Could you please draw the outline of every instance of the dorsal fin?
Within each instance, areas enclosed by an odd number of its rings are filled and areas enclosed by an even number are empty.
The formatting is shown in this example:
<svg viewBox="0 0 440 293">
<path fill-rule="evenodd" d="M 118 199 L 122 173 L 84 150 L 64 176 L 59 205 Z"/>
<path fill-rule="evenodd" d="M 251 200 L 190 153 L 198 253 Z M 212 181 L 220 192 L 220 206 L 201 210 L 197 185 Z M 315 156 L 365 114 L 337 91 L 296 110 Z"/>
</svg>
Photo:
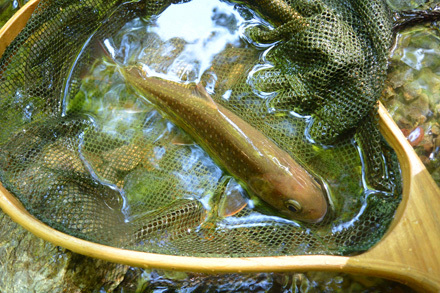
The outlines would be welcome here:
<svg viewBox="0 0 440 293">
<path fill-rule="evenodd" d="M 199 83 L 195 86 L 194 90 L 194 94 L 205 100 L 208 104 L 212 106 L 212 108 L 213 108 L 217 109 L 217 105 L 210 95 L 201 83 Z"/>
</svg>

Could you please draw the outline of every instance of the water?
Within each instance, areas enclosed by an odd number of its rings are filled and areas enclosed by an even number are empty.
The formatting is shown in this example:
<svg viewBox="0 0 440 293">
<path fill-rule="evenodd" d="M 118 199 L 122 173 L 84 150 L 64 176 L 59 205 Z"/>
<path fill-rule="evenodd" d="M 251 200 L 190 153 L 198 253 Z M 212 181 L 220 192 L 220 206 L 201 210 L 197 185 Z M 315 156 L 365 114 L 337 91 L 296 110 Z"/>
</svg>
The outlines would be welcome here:
<svg viewBox="0 0 440 293">
<path fill-rule="evenodd" d="M 309 292 L 307 293 L 329 292 L 415 292 L 410 288 L 398 283 L 376 278 L 340 273 L 319 272 L 299 273 L 265 273 L 243 274 L 217 274 L 211 275 L 196 273 L 186 273 L 156 270 L 144 270 L 132 268 L 127 273 L 128 278 L 121 283 L 115 290 L 115 292 L 205 292 L 256 292 L 278 293 Z"/>
<path fill-rule="evenodd" d="M 439 86 L 440 80 L 440 30 L 437 24 L 427 24 L 408 28 L 398 33 L 396 44 L 392 52 L 388 78 L 382 101 L 404 134 L 409 140 L 422 161 L 440 187 L 440 110 L 439 106 L 440 100 L 440 90 Z"/>
<path fill-rule="evenodd" d="M 176 137 L 191 148 L 184 153 L 191 158 L 189 163 L 182 164 L 181 168 L 186 171 L 199 168 L 204 169 L 198 173 L 209 173 L 205 179 L 192 176 L 179 177 L 181 182 L 192 182 L 185 185 L 189 198 L 195 197 L 201 200 L 206 186 L 200 182 L 217 181 L 223 174 L 208 157 L 177 129 L 149 106 L 139 100 L 135 93 L 127 91 L 113 64 L 107 63 L 96 66 L 94 75 L 84 80 L 90 80 L 98 76 L 94 86 L 101 87 L 98 91 L 88 90 L 80 92 L 86 96 L 83 112 L 91 113 L 97 120 L 104 121 L 101 131 L 110 137 L 132 142 L 133 138 L 138 138 L 137 127 L 142 126 L 142 135 L 148 136 L 153 141 L 172 140 Z M 316 273 L 300 274 L 234 274 L 209 276 L 200 274 L 184 273 L 179 274 L 167 272 L 142 270 L 131 268 L 132 275 L 128 273 L 123 282 L 115 291 L 128 292 L 137 286 L 138 291 L 159 292 L 170 292 L 174 290 L 189 292 L 211 291 L 222 292 L 237 290 L 260 292 L 321 292 L 325 290 L 336 292 L 359 291 L 368 292 L 377 290 L 386 292 L 400 286 L 377 279 L 360 278 L 343 274 Z M 221 2 L 215 7 L 217 14 L 210 19 L 222 24 L 217 26 L 203 25 L 208 29 L 201 35 L 192 34 L 182 37 L 175 33 L 180 29 L 179 25 L 166 32 L 166 25 L 161 25 L 163 18 L 159 18 L 155 26 L 147 28 L 147 34 L 159 34 L 170 52 L 179 50 L 179 41 L 173 42 L 178 37 L 188 44 L 173 61 L 164 69 L 159 62 L 150 62 L 149 72 L 154 75 L 182 82 L 200 82 L 204 73 L 208 70 L 215 55 L 225 49 L 218 43 L 238 47 L 243 46 L 244 38 L 235 30 L 247 20 L 241 17 L 236 10 L 230 10 L 231 6 Z M 132 34 L 126 34 L 119 46 L 106 39 L 102 42 L 113 58 L 122 63 L 130 62 L 130 55 L 121 52 L 138 52 L 137 59 L 149 58 L 146 51 L 137 51 L 137 46 L 131 46 L 130 37 L 135 36 L 135 29 Z M 98 167 L 91 157 L 83 158 L 90 163 L 90 169 L 101 182 L 116 187 L 125 196 L 127 185 L 116 176 L 106 173 L 104 169 Z M 156 146 L 148 153 L 147 162 L 141 162 L 149 168 L 164 168 L 161 161 L 169 150 L 162 146 Z M 130 30 L 138 24 L 141 31 L 145 28 L 143 20 L 138 19 L 127 25 Z M 120 156 L 130 150 L 122 148 L 105 155 Z M 118 170 L 122 172 L 133 171 L 136 160 L 125 166 L 126 170 Z M 262 220 L 276 217 L 250 214 Z M 134 197 L 144 195 L 146 191 L 141 192 L 137 191 L 132 193 Z M 102 82 L 110 79 L 116 83 L 107 86 Z M 147 186 L 141 186 L 154 194 L 150 182 Z M 103 99 L 98 99 L 100 91 L 107 92 Z M 213 7 L 203 5 L 196 8 L 209 10 Z M 267 98 L 263 93 L 257 92 L 261 100 Z M 229 101 L 229 89 L 224 99 Z M 242 225 L 249 226 L 245 217 Z M 196 166 L 199 161 L 203 162 L 203 167 Z M 143 199 L 135 198 L 132 203 L 138 202 Z M 157 182 L 164 181 L 160 176 Z M 237 183 L 234 188 L 241 188 Z M 207 54 L 200 54 L 201 50 Z M 131 204 L 126 203 L 126 208 Z M 138 177 L 144 177 L 144 173 Z M 199 2 L 193 1 L 188 4 Z M 305 119 L 299 115 L 298 118 Z M 215 80 L 215 76 L 210 80 Z"/>
<path fill-rule="evenodd" d="M 185 221 L 180 231 L 192 231 L 184 234 L 187 241 L 193 242 L 192 246 L 161 234 L 159 242 L 135 249 L 171 254 L 249 256 L 318 253 L 341 253 L 339 249 L 346 246 L 344 238 L 355 232 L 358 242 L 371 242 L 370 225 L 377 225 L 363 220 L 367 213 L 368 202 L 378 197 L 391 197 L 385 192 L 373 190 L 365 181 L 365 169 L 361 153 L 355 141 L 348 139 L 336 146 L 316 144 L 307 137 L 307 128 L 310 123 L 310 116 L 299 114 L 287 108 L 272 105 L 278 94 L 271 84 L 261 83 L 262 78 L 275 66 L 265 57 L 277 44 L 258 44 L 250 41 L 246 31 L 257 25 L 270 28 L 269 24 L 245 7 L 227 2 L 198 0 L 183 4 L 172 5 L 158 16 L 130 19 L 116 32 L 103 26 L 87 43 L 96 58 L 89 72 L 81 76 L 81 87 L 74 96 L 66 95 L 65 113 L 81 112 L 91 117 L 97 126 L 95 130 L 88 130 L 82 136 L 79 148 L 82 159 L 95 179 L 120 192 L 126 224 L 138 231 L 143 224 L 137 222 L 149 213 L 180 199 L 200 201 L 207 215 L 206 222 Z M 327 192 L 330 212 L 320 225 L 312 225 L 281 218 L 278 213 L 253 195 L 249 196 L 239 182 L 232 178 L 230 184 L 238 193 L 237 201 L 226 201 L 228 190 L 223 190 L 221 182 L 228 176 L 194 141 L 137 92 L 130 87 L 120 73 L 118 68 L 129 65 L 141 66 L 147 74 L 189 86 L 202 84 L 214 100 L 237 113 L 318 174 Z M 363 243 L 352 252 L 366 249 Z M 153 218 L 161 219 L 169 217 L 165 214 Z M 277 236 L 273 236 L 273 229 L 277 229 Z M 218 247 L 230 247 L 224 251 Z M 364 229 L 368 232 L 350 230 Z"/>
<path fill-rule="evenodd" d="M 16 0 L 1 0 L 0 3 L 0 28 L 4 27 L 3 26 L 9 19 L 15 13 L 24 5 L 29 1 L 27 0 L 22 0 L 20 1 Z"/>
</svg>

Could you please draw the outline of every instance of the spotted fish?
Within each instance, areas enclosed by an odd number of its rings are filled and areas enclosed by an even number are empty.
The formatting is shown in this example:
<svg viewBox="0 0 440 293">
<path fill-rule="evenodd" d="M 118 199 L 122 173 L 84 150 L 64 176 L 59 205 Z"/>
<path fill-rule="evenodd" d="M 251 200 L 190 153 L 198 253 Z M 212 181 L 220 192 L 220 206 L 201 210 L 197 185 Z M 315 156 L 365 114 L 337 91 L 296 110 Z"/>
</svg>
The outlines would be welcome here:
<svg viewBox="0 0 440 293">
<path fill-rule="evenodd" d="M 258 130 L 224 107 L 215 103 L 205 89 L 200 85 L 189 88 L 184 85 L 154 77 L 148 77 L 141 67 L 134 66 L 121 68 L 122 73 L 129 84 L 133 86 L 149 101 L 165 114 L 167 118 L 185 131 L 224 169 L 240 181 L 246 189 L 256 195 L 288 218 L 308 222 L 320 222 L 327 212 L 327 203 L 325 194 L 315 179 L 286 152 L 280 148 Z"/>
</svg>

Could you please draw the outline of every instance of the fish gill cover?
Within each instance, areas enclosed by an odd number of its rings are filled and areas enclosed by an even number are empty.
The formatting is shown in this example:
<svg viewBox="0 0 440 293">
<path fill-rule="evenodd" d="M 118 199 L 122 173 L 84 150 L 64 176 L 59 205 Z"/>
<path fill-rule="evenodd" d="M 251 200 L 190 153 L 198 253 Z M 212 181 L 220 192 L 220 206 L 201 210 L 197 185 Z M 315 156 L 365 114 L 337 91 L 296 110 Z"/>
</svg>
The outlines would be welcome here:
<svg viewBox="0 0 440 293">
<path fill-rule="evenodd" d="M 51 227 L 80 238 L 111 246 L 172 255 L 240 257 L 306 254 L 351 254 L 363 252 L 380 240 L 392 219 L 401 197 L 401 178 L 396 156 L 378 130 L 375 104 L 382 91 L 392 39 L 390 14 L 385 3 L 379 0 L 253 1 L 66 1 L 42 0 L 21 35 L 7 48 L 0 62 L 1 123 L 0 134 L 0 176 L 2 184 L 18 198 L 30 213 Z M 140 91 L 122 74 L 128 66 L 138 68 L 148 76 L 168 81 L 230 111 L 266 137 L 290 156 L 320 183 L 328 208 L 322 222 L 310 223 L 287 218 L 250 191 L 246 184 L 218 164 L 219 158 L 209 156 L 206 146 L 177 126 L 176 120 L 151 101 L 151 94 Z M 211 143 L 221 143 L 205 137 Z"/>
</svg>

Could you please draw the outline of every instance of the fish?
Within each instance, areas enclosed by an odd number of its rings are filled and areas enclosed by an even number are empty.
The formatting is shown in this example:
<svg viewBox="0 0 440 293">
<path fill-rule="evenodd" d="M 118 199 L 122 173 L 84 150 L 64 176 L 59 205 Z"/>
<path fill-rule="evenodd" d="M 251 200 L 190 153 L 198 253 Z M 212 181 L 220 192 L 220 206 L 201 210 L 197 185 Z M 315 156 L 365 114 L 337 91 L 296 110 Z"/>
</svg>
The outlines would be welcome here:
<svg viewBox="0 0 440 293">
<path fill-rule="evenodd" d="M 190 86 L 148 75 L 142 66 L 121 66 L 121 72 L 127 83 L 137 90 L 144 98 L 155 106 L 169 120 L 182 129 L 194 139 L 224 171 L 235 177 L 246 190 L 258 197 L 288 219 L 314 223 L 320 222 L 327 213 L 327 205 L 326 194 L 319 183 L 310 173 L 270 139 L 257 129 L 225 107 L 215 102 L 209 94 L 201 84 L 194 84 Z"/>
</svg>

